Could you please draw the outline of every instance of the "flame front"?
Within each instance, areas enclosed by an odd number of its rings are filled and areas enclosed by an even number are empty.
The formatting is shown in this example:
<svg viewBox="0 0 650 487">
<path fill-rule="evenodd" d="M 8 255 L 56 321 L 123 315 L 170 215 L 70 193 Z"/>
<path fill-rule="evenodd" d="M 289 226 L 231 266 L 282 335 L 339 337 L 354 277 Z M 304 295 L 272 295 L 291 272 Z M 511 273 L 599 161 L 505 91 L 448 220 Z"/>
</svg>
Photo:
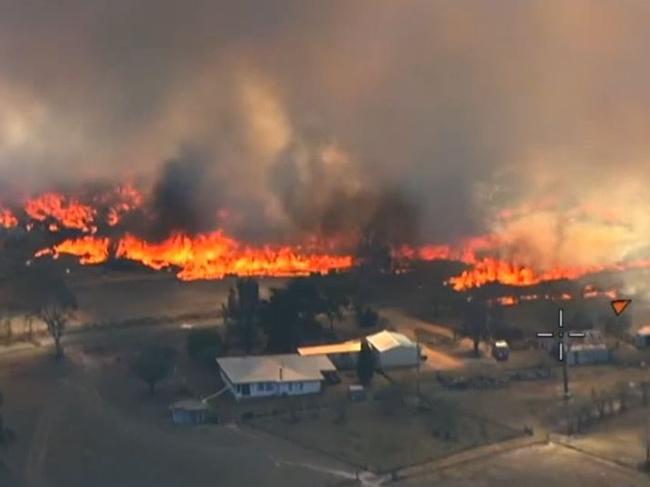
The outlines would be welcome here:
<svg viewBox="0 0 650 487">
<path fill-rule="evenodd" d="M 0 227 L 7 228 L 12 228 L 18 225 L 18 220 L 10 210 L 5 208 L 0 207 Z"/>
<path fill-rule="evenodd" d="M 181 280 L 219 279 L 227 275 L 284 276 L 307 275 L 313 273 L 323 274 L 333 270 L 346 269 L 353 265 L 353 256 L 341 256 L 316 253 L 301 253 L 299 249 L 286 246 L 275 247 L 265 246 L 259 248 L 243 245 L 219 230 L 208 234 L 200 234 L 193 237 L 183 234 L 175 234 L 160 243 L 150 243 L 131 235 L 127 235 L 120 240 L 117 246 L 116 257 L 124 258 L 140 262 L 149 267 L 158 270 L 174 266 L 180 268 L 177 275 Z"/>
<path fill-rule="evenodd" d="M 106 220 L 109 226 L 114 226 L 118 224 L 126 214 L 142 206 L 144 199 L 141 193 L 131 184 L 127 184 L 116 188 L 113 194 L 115 201 L 109 208 L 107 213 Z"/>
<path fill-rule="evenodd" d="M 40 257 L 46 255 L 53 255 L 54 258 L 58 258 L 61 253 L 78 257 L 81 264 L 99 264 L 105 262 L 109 257 L 110 240 L 106 238 L 91 236 L 84 236 L 76 239 L 67 239 L 51 248 L 47 248 L 36 252 L 35 257 Z"/>
<path fill-rule="evenodd" d="M 73 198 L 68 198 L 58 193 L 46 193 L 33 199 L 28 200 L 25 204 L 24 210 L 28 216 L 34 220 L 42 222 L 49 220 L 53 220 L 65 228 L 80 230 L 87 233 L 95 233 L 97 228 L 94 224 L 96 210 L 89 206 L 81 203 Z M 50 224 L 50 231 L 59 226 L 54 227 Z"/>
<path fill-rule="evenodd" d="M 106 261 L 112 256 L 137 262 L 156 270 L 173 268 L 178 270 L 177 276 L 182 280 L 218 279 L 228 275 L 293 276 L 351 268 L 356 262 L 350 253 L 339 254 L 336 248 L 352 248 L 348 236 L 333 236 L 324 241 L 315 237 L 303 241 L 307 246 L 267 245 L 255 246 L 242 243 L 221 230 L 195 235 L 176 232 L 160 242 L 150 242 L 131 234 L 118 233 L 123 229 L 112 229 L 109 233 L 112 237 L 99 237 L 107 227 L 115 227 L 122 222 L 126 214 L 144 206 L 145 198 L 132 184 L 125 184 L 96 195 L 84 202 L 52 191 L 24 201 L 24 214 L 15 215 L 10 210 L 0 207 L 0 227 L 11 228 L 17 226 L 25 215 L 29 218 L 23 223 L 26 230 L 33 230 L 35 222 L 42 222 L 47 230 L 54 233 L 66 229 L 87 235 L 65 240 L 51 247 L 37 252 L 36 256 L 66 254 L 78 257 L 82 264 L 98 264 Z M 517 262 L 516 258 L 509 260 L 499 258 L 514 240 L 502 232 L 496 232 L 469 238 L 453 245 L 400 246 L 392 252 L 397 262 L 451 260 L 463 262 L 469 268 L 446 281 L 450 287 L 459 292 L 493 283 L 515 286 L 532 286 L 542 282 L 563 279 L 575 279 L 592 273 L 650 267 L 650 260 L 642 260 L 594 265 L 554 266 L 541 269 Z M 523 295 L 512 298 L 505 296 L 502 304 L 514 304 L 513 300 L 527 300 Z M 227 221 L 227 210 L 220 210 L 220 218 Z M 504 211 L 500 218 L 512 218 L 512 214 Z M 341 237 L 348 244 L 339 246 Z M 584 297 L 590 297 L 591 291 L 587 290 Z M 144 207 L 143 216 L 149 215 Z"/>
</svg>

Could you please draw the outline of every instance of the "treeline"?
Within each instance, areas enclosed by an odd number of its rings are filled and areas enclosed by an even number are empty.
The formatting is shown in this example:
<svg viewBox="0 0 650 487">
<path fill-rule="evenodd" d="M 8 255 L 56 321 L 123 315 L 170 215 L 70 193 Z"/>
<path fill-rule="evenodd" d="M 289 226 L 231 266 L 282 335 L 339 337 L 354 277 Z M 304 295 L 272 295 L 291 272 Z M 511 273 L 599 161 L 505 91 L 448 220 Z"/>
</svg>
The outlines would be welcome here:
<svg viewBox="0 0 650 487">
<path fill-rule="evenodd" d="M 290 280 L 285 287 L 271 289 L 269 297 L 262 298 L 258 281 L 252 278 L 239 278 L 229 292 L 228 297 L 221 310 L 225 327 L 221 332 L 216 328 L 192 330 L 188 335 L 187 348 L 189 356 L 201 362 L 213 362 L 215 357 L 234 350 L 248 354 L 257 352 L 274 353 L 292 353 L 301 345 L 339 339 L 335 324 L 344 320 L 347 315 L 352 316 L 360 328 L 372 328 L 379 323 L 379 314 L 359 296 L 357 280 L 344 276 L 312 276 Z"/>
</svg>

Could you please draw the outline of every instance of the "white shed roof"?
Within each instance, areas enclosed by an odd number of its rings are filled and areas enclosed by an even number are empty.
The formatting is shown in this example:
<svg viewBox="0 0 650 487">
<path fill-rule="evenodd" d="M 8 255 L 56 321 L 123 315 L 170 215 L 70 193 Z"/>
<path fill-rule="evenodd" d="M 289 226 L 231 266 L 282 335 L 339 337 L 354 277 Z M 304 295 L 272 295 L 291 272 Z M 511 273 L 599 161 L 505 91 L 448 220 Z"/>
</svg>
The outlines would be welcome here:
<svg viewBox="0 0 650 487">
<path fill-rule="evenodd" d="M 353 340 L 340 343 L 319 345 L 313 346 L 301 347 L 297 349 L 299 355 L 305 356 L 316 355 L 341 354 L 342 353 L 358 353 L 361 349 L 361 340 Z"/>
<path fill-rule="evenodd" d="M 646 325 L 637 330 L 637 335 L 640 336 L 645 336 L 650 335 L 650 325 Z"/>
<path fill-rule="evenodd" d="M 252 356 L 218 358 L 217 362 L 222 371 L 226 374 L 232 383 L 282 382 L 319 381 L 323 379 L 322 371 L 336 371 L 335 367 L 327 357 L 322 355 L 308 356 L 301 356 L 297 354 L 286 354 L 284 355 Z"/>
<path fill-rule="evenodd" d="M 416 347 L 415 343 L 403 334 L 402 334 L 385 330 L 365 337 L 372 347 L 381 352 L 400 347 Z"/>
</svg>

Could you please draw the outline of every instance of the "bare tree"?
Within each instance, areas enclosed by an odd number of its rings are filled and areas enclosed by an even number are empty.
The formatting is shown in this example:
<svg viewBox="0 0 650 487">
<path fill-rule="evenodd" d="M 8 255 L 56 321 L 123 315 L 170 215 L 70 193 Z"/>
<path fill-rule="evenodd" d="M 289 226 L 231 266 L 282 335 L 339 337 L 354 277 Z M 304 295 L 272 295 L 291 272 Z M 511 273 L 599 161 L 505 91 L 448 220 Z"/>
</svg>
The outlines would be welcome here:
<svg viewBox="0 0 650 487">
<path fill-rule="evenodd" d="M 48 331 L 54 341 L 56 357 L 60 359 L 63 355 L 63 349 L 61 341 L 67 325 L 77 309 L 77 298 L 68 286 L 62 273 L 56 265 L 47 262 L 43 262 L 38 265 L 34 265 L 23 269 L 12 279 L 11 290 L 11 311 L 30 317 L 39 317 L 46 325 Z"/>
<path fill-rule="evenodd" d="M 63 348 L 61 342 L 64 333 L 68 323 L 76 308 L 76 301 L 72 302 L 66 302 L 53 297 L 43 304 L 39 311 L 38 315 L 46 325 L 48 332 L 54 341 L 55 349 L 55 355 L 58 359 L 63 357 Z"/>
</svg>

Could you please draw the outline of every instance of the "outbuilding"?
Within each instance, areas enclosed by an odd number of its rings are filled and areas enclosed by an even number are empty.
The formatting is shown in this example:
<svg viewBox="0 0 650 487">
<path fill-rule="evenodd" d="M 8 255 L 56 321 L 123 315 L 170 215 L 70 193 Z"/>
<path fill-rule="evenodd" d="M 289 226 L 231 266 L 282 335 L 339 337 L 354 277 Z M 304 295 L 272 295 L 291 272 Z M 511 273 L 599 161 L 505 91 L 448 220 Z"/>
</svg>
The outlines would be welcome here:
<svg viewBox="0 0 650 487">
<path fill-rule="evenodd" d="M 637 347 L 641 348 L 645 348 L 650 347 L 650 325 L 646 325 L 641 328 L 636 332 L 635 339 L 635 343 Z"/>
<path fill-rule="evenodd" d="M 510 349 L 508 343 L 504 340 L 499 340 L 494 343 L 492 349 L 492 356 L 498 361 L 508 361 L 510 353 Z"/>
<path fill-rule="evenodd" d="M 609 350 L 604 343 L 578 343 L 570 345 L 567 355 L 567 364 L 571 366 L 576 365 L 587 365 L 607 363 L 611 361 L 611 355 Z"/>
<path fill-rule="evenodd" d="M 403 334 L 386 330 L 380 332 L 366 337 L 368 343 L 375 354 L 377 367 L 383 369 L 387 369 L 401 367 L 416 367 L 420 362 L 421 356 L 420 347 L 414 342 Z"/>
<path fill-rule="evenodd" d="M 221 378 L 237 400 L 243 398 L 314 394 L 320 392 L 325 373 L 336 373 L 336 368 L 325 355 L 303 356 L 296 354 L 278 355 L 230 357 L 217 359 Z"/>
<path fill-rule="evenodd" d="M 186 425 L 192 425 L 203 424 L 207 422 L 209 417 L 209 408 L 204 402 L 193 399 L 185 399 L 177 402 L 171 405 L 170 409 L 172 420 L 175 424 Z"/>
<path fill-rule="evenodd" d="M 339 370 L 354 369 L 356 365 L 359 353 L 361 349 L 361 340 L 351 340 L 345 342 L 301 347 L 297 349 L 298 354 L 302 356 L 314 356 L 323 355 L 328 357 Z"/>
</svg>

